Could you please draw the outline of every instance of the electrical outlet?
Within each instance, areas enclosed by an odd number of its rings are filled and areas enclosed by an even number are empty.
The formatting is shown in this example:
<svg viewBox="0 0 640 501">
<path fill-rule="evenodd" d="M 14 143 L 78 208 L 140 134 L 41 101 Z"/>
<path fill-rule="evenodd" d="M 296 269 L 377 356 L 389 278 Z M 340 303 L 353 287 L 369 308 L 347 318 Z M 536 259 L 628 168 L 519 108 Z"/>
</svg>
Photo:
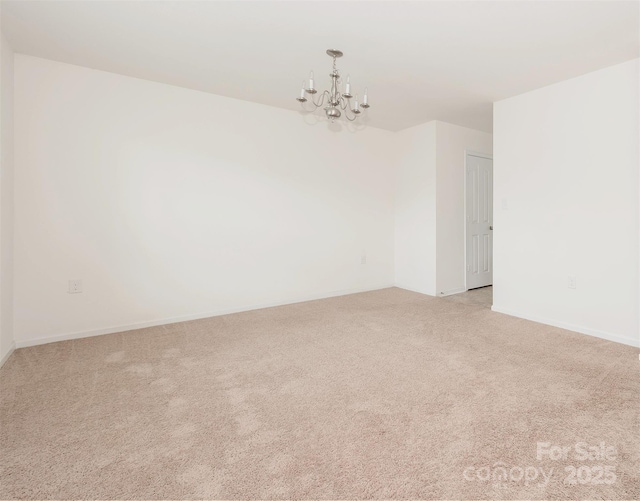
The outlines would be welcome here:
<svg viewBox="0 0 640 501">
<path fill-rule="evenodd" d="M 82 293 L 82 280 L 69 280 L 68 289 L 68 293 L 71 294 Z"/>
<path fill-rule="evenodd" d="M 571 276 L 568 276 L 568 288 L 572 289 L 576 289 L 576 278 L 577 277 L 569 275 Z"/>
</svg>

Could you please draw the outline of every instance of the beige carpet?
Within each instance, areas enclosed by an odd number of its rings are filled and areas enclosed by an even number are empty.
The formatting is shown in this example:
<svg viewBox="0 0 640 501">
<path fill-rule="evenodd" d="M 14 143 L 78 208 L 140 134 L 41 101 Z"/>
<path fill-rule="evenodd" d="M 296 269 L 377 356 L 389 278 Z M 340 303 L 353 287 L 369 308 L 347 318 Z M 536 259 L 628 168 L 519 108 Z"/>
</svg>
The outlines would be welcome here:
<svg viewBox="0 0 640 501">
<path fill-rule="evenodd" d="M 488 289 L 439 300 L 395 288 L 129 332 L 17 350 L 1 370 L 0 498 L 110 499 L 350 499 L 373 498 L 470 499 L 640 499 L 640 381 L 637 349 L 491 312 L 486 303 Z M 582 456 L 582 444 L 617 448 L 590 461 Z M 564 446 L 568 457 L 553 460 L 554 446 Z M 548 443 L 538 461 L 537 442 Z"/>
</svg>

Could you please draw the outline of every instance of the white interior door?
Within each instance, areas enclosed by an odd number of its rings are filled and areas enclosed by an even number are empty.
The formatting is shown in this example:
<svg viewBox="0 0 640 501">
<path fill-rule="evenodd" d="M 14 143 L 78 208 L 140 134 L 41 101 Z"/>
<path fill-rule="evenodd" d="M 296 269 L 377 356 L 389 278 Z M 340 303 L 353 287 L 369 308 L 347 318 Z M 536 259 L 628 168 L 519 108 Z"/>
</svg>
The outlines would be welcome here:
<svg viewBox="0 0 640 501">
<path fill-rule="evenodd" d="M 466 288 L 471 289 L 491 285 L 493 272 L 492 260 L 493 256 L 493 180 L 492 159 L 479 156 L 468 153 L 466 157 Z"/>
</svg>

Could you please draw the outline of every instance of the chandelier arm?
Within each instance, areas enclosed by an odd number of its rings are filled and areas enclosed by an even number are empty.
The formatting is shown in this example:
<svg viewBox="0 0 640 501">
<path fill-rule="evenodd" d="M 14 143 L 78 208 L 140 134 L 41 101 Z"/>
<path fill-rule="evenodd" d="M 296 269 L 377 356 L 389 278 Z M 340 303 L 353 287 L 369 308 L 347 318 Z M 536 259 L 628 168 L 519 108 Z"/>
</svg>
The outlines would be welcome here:
<svg viewBox="0 0 640 501">
<path fill-rule="evenodd" d="M 305 103 L 301 103 L 302 107 L 305 111 L 312 112 L 316 110 L 317 110 L 317 108 L 321 106 L 322 102 L 322 96 L 321 96 L 319 104 L 315 102 L 315 101 L 312 95 L 306 102 L 311 104 L 311 109 L 309 106 L 305 106 Z"/>
<path fill-rule="evenodd" d="M 324 100 L 326 91 L 324 91 L 320 96 L 317 103 L 313 96 L 311 96 L 309 100 L 307 102 L 311 104 L 311 108 L 305 108 L 304 103 L 303 104 L 303 109 L 305 109 L 305 111 L 313 112 L 323 105 Z"/>
<path fill-rule="evenodd" d="M 315 111 L 317 108 L 317 107 L 313 101 L 313 99 L 312 98 L 303 103 L 301 103 L 301 106 L 304 111 L 311 112 Z M 311 107 L 307 106 L 304 105 L 307 103 L 311 103 Z"/>
<path fill-rule="evenodd" d="M 315 111 L 317 108 L 318 107 L 314 101 L 313 97 L 312 97 L 308 100 L 308 104 L 309 102 L 311 106 L 310 109 L 308 106 L 308 111 Z"/>
<path fill-rule="evenodd" d="M 323 91 L 319 98 L 317 104 L 315 101 L 312 96 L 311 101 L 313 102 L 311 103 L 315 106 L 315 110 L 316 109 L 322 106 L 324 103 L 325 98 L 328 92 L 326 89 L 325 91 Z"/>
<path fill-rule="evenodd" d="M 309 100 L 310 106 L 305 107 L 305 111 L 312 112 L 313 112 L 318 108 L 313 101 Z"/>
<path fill-rule="evenodd" d="M 350 110 L 349 106 L 346 106 L 344 110 L 344 115 L 348 120 L 353 121 L 357 118 L 356 116 L 352 114 L 353 118 L 350 118 L 349 114 L 351 110 Z"/>
</svg>

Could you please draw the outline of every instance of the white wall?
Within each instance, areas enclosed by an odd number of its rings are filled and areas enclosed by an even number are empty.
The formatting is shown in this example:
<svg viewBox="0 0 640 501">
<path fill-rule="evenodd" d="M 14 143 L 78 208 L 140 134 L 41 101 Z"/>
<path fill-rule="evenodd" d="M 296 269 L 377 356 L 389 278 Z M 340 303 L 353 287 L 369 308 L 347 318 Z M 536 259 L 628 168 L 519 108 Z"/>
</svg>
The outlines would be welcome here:
<svg viewBox="0 0 640 501">
<path fill-rule="evenodd" d="M 465 287 L 465 259 L 464 250 L 465 227 L 464 213 L 465 150 L 492 154 L 492 135 L 487 133 L 439 121 L 433 121 L 401 131 L 396 134 L 396 160 L 395 273 L 397 286 L 435 296 L 462 292 Z"/>
<path fill-rule="evenodd" d="M 465 291 L 465 158 L 467 150 L 478 153 L 491 154 L 493 150 L 492 138 L 491 134 L 439 121 L 436 126 L 436 139 L 437 193 L 436 198 L 437 214 L 436 237 L 436 258 L 437 262 L 436 291 L 438 295 L 446 295 Z"/>
<path fill-rule="evenodd" d="M 639 62 L 634 60 L 495 103 L 494 110 L 494 265 L 494 310 L 519 316 L 638 346 L 638 219 Z M 577 289 L 567 288 L 569 275 L 576 276 Z M 502 210 L 503 199 L 508 209 Z"/>
<path fill-rule="evenodd" d="M 308 125 L 299 113 L 16 54 L 15 69 L 16 224 L 15 241 L 15 335 L 18 346 L 157 323 L 393 285 L 393 133 L 371 128 L 352 133 L 330 131 L 325 124 Z M 67 294 L 69 279 L 83 280 L 83 294 Z M 366 265 L 360 264 L 365 251 Z"/>
<path fill-rule="evenodd" d="M 431 122 L 396 133 L 369 128 L 356 132 L 333 132 L 323 124 L 311 125 L 298 113 L 21 55 L 15 57 L 15 263 L 12 267 L 11 127 L 11 52 L 3 40 L 2 89 L 1 268 L 0 351 L 11 345 L 11 324 L 19 346 L 350 292 L 396 285 L 435 296 L 464 287 L 464 149 L 491 153 L 491 135 L 441 122 Z M 631 344 L 637 343 L 639 307 L 638 280 L 638 61 L 599 71 L 495 104 L 495 199 L 494 309 Z M 68 279 L 83 279 L 83 294 L 67 294 Z M 577 290 L 567 289 L 567 275 L 577 275 Z M 15 291 L 12 323 L 11 288 Z"/>
<path fill-rule="evenodd" d="M 14 348 L 13 321 L 13 206 L 14 202 L 13 185 L 14 168 L 13 163 L 13 68 L 14 56 L 11 48 L 2 34 L 0 34 L 0 200 L 0 366 L 9 357 Z"/>
<path fill-rule="evenodd" d="M 396 161 L 395 229 L 395 284 L 399 287 L 431 295 L 436 295 L 436 121 L 427 123 L 398 132 L 395 139 Z"/>
</svg>

